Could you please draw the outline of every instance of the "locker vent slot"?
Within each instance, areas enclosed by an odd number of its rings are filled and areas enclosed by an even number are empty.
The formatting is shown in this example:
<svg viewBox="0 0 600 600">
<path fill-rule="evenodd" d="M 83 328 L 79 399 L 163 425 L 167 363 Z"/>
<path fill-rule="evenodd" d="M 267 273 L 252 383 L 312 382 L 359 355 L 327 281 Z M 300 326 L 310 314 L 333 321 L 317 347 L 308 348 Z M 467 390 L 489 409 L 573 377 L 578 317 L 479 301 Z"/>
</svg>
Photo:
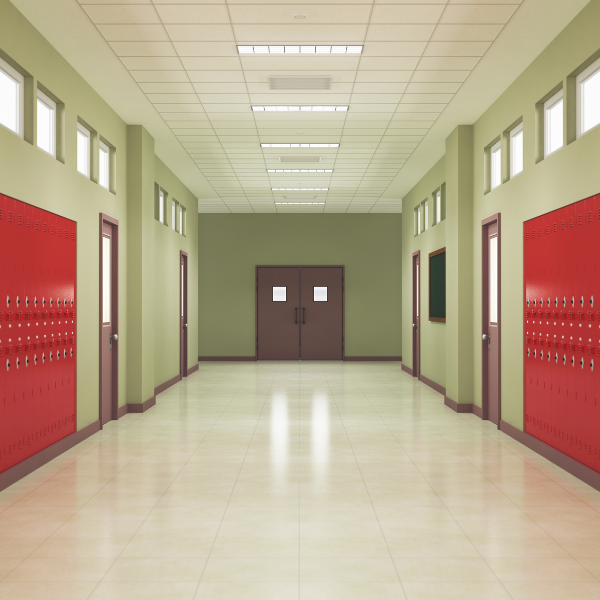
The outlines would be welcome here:
<svg viewBox="0 0 600 600">
<path fill-rule="evenodd" d="M 587 221 L 588 223 L 592 223 L 593 219 L 593 214 L 592 212 L 588 212 L 587 215 Z"/>
<path fill-rule="evenodd" d="M 9 223 L 13 223 L 13 214 L 10 210 L 7 214 L 7 220 Z"/>
<path fill-rule="evenodd" d="M 584 218 L 582 214 L 578 215 L 578 225 L 582 225 L 584 222 Z"/>
<path fill-rule="evenodd" d="M 17 224 L 21 226 L 23 225 L 23 218 L 21 214 L 17 215 Z"/>
</svg>

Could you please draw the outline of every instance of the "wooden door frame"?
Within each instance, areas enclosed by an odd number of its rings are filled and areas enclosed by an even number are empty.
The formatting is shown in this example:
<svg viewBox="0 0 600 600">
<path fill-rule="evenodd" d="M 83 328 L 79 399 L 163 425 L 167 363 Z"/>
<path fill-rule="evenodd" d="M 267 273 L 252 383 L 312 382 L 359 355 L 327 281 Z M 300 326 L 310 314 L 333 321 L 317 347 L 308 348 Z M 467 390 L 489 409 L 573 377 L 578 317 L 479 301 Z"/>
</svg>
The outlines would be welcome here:
<svg viewBox="0 0 600 600">
<path fill-rule="evenodd" d="M 256 265 L 255 268 L 255 360 L 258 360 L 258 268 L 297 268 L 301 270 L 303 268 L 342 268 L 342 357 L 341 361 L 345 360 L 345 265 Z M 301 272 L 300 276 L 299 297 L 301 294 Z"/>
<path fill-rule="evenodd" d="M 180 251 L 179 269 L 180 277 L 180 303 L 178 309 L 178 313 L 181 307 L 181 303 L 183 300 L 184 314 L 187 323 L 188 303 L 188 252 Z M 188 377 L 188 349 L 187 344 L 184 344 L 182 339 L 183 333 L 181 325 L 181 316 L 179 316 L 180 327 L 180 373 L 181 377 Z M 185 258 L 185 275 L 183 283 L 183 291 L 184 299 L 181 298 L 182 291 L 181 272 L 181 264 L 184 256 Z M 182 347 L 184 356 L 181 356 Z M 183 370 L 181 367 L 182 360 L 183 362 Z M 189 324 L 185 331 L 190 328 L 189 327 Z"/>
<path fill-rule="evenodd" d="M 421 300 L 420 279 L 421 268 L 420 265 L 420 250 L 412 253 L 412 278 L 413 282 L 412 299 L 413 310 L 412 313 L 412 318 L 416 320 L 416 298 L 418 297 L 419 305 Z M 420 369 L 420 329 L 421 311 L 419 311 L 419 324 L 417 325 L 416 336 L 415 334 L 413 325 L 414 321 L 411 324 L 411 328 L 413 329 L 412 336 L 413 359 L 412 364 L 413 377 L 420 379 L 421 370 Z M 418 259 L 419 265 L 419 281 L 416 281 L 415 258 Z M 418 367 L 418 373 L 417 373 L 415 357 L 417 345 L 419 348 Z M 418 294 L 416 294 L 416 289 L 418 285 Z M 417 344 L 417 336 L 419 344 Z"/>
<path fill-rule="evenodd" d="M 501 388 L 501 271 L 501 213 L 497 213 L 481 221 L 482 231 L 482 316 L 480 337 L 481 341 L 482 371 L 482 420 L 489 420 L 488 373 L 488 361 L 484 359 L 487 350 L 486 344 L 481 337 L 484 333 L 488 333 L 489 313 L 489 257 L 488 226 L 497 223 L 498 251 L 498 318 L 497 325 L 498 349 L 498 430 L 500 426 L 502 411 Z"/>
<path fill-rule="evenodd" d="M 103 225 L 107 224 L 112 226 L 113 233 L 111 239 L 111 322 L 112 328 L 119 332 L 118 274 L 119 221 L 101 212 L 99 218 L 99 412 L 100 428 L 103 429 L 102 398 L 102 373 L 103 361 L 102 357 L 103 309 Z M 112 356 L 112 367 L 113 371 L 112 388 L 111 420 L 118 420 L 118 395 L 119 373 L 118 369 L 119 343 L 113 345 Z"/>
</svg>

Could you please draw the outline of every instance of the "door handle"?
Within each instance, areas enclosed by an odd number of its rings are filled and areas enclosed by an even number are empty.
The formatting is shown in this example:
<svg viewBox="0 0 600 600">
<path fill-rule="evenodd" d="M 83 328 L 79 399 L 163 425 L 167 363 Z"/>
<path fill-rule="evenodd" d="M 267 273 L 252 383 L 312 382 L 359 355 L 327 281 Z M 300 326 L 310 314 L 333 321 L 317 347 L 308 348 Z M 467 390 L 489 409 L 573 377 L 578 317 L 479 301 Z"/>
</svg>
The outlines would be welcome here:
<svg viewBox="0 0 600 600">
<path fill-rule="evenodd" d="M 414 324 L 412 325 L 415 330 L 417 328 L 417 324 L 416 323 L 412 323 Z"/>
<path fill-rule="evenodd" d="M 491 349 L 491 336 L 488 332 L 488 334 L 483 334 L 482 336 L 482 340 L 488 342 L 488 351 L 492 350 Z"/>
<path fill-rule="evenodd" d="M 111 332 L 110 337 L 110 346 L 109 350 L 112 351 L 112 348 L 113 340 L 116 341 L 114 342 L 118 341 L 118 334 L 112 334 Z"/>
<path fill-rule="evenodd" d="M 296 307 L 295 310 L 295 324 L 299 323 L 298 322 L 298 307 Z"/>
<path fill-rule="evenodd" d="M 303 307 L 302 310 L 302 324 L 305 324 L 305 307 Z"/>
<path fill-rule="evenodd" d="M 189 324 L 185 323 L 183 325 L 184 329 L 187 329 L 188 325 Z"/>
</svg>

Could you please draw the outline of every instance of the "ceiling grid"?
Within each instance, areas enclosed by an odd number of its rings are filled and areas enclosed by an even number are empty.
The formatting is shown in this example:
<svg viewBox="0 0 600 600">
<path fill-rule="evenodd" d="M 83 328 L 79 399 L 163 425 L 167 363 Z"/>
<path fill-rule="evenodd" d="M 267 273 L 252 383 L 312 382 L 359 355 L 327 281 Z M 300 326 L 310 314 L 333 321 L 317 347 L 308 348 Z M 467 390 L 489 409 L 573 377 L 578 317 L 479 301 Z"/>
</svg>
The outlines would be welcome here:
<svg viewBox="0 0 600 600">
<path fill-rule="evenodd" d="M 217 193 L 217 198 L 199 198 L 199 212 L 402 212 L 401 198 L 381 197 L 522 2 L 518 0 L 314 0 L 298 3 L 292 0 L 78 0 L 80 5 Z M 237 45 L 364 45 L 363 54 L 239 54 Z M 332 77 L 331 89 L 271 89 L 268 77 Z M 348 111 L 253 111 L 251 106 L 349 106 Z M 339 144 L 338 148 L 262 148 L 261 144 Z M 319 173 L 268 172 L 283 169 L 333 170 Z M 304 154 L 320 161 L 309 165 L 299 161 Z M 308 204 L 276 204 L 296 201 Z"/>
</svg>

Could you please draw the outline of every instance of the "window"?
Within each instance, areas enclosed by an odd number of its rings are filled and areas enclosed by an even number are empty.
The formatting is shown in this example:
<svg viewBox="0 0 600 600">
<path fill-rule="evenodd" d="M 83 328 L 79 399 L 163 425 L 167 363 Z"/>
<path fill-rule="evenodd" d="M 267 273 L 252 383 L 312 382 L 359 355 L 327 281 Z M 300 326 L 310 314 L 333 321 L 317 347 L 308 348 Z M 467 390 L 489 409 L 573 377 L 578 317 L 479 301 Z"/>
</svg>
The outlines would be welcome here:
<svg viewBox="0 0 600 600">
<path fill-rule="evenodd" d="M 442 206 L 441 193 L 441 189 L 435 192 L 435 222 L 436 224 L 441 222 L 442 218 Z"/>
<path fill-rule="evenodd" d="M 165 224 L 166 201 L 165 193 L 161 188 L 159 191 L 159 221 L 164 224 Z"/>
<path fill-rule="evenodd" d="M 490 167 L 491 171 L 490 184 L 491 189 L 495 189 L 497 187 L 501 184 L 501 142 L 497 142 L 491 149 L 490 152 Z"/>
<path fill-rule="evenodd" d="M 428 201 L 424 201 L 424 229 L 427 230 L 428 228 L 429 214 L 428 205 Z"/>
<path fill-rule="evenodd" d="M 184 207 L 180 207 L 180 233 L 182 236 L 186 236 L 186 208 Z"/>
<path fill-rule="evenodd" d="M 37 146 L 44 151 L 54 157 L 56 156 L 56 103 L 38 89 L 37 94 Z"/>
<path fill-rule="evenodd" d="M 178 232 L 181 234 L 179 235 L 183 235 L 183 210 L 180 204 L 179 209 L 179 218 L 178 225 L 179 223 Z"/>
<path fill-rule="evenodd" d="M 577 136 L 579 137 L 600 124 L 600 60 L 598 60 L 580 74 L 576 79 L 578 100 L 577 101 Z"/>
<path fill-rule="evenodd" d="M 111 322 L 111 238 L 108 234 L 103 234 L 102 242 L 103 242 L 102 248 L 103 252 L 102 263 L 102 268 L 103 272 L 102 277 L 102 292 L 103 296 L 102 300 L 103 312 L 103 323 L 107 324 Z"/>
<path fill-rule="evenodd" d="M 23 119 L 24 77 L 4 61 L 0 58 L 0 124 L 7 128 L 21 137 L 23 137 Z"/>
<path fill-rule="evenodd" d="M 561 89 L 557 94 L 547 101 L 544 105 L 544 156 L 546 157 L 563 147 L 563 132 L 564 128 L 563 121 L 563 92 Z"/>
<path fill-rule="evenodd" d="M 273 302 L 286 302 L 286 287 L 275 287 L 274 285 L 273 290 Z"/>
<path fill-rule="evenodd" d="M 89 130 L 79 123 L 77 125 L 77 171 L 89 179 L 90 176 L 90 145 L 91 135 Z"/>
<path fill-rule="evenodd" d="M 421 228 L 421 211 L 419 206 L 417 209 L 417 235 L 421 233 L 422 229 Z"/>
<path fill-rule="evenodd" d="M 314 290 L 314 302 L 327 302 L 327 287 L 316 287 L 315 285 Z"/>
<path fill-rule="evenodd" d="M 510 177 L 512 178 L 523 171 L 523 124 L 521 123 L 510 132 Z"/>
<path fill-rule="evenodd" d="M 176 225 L 177 205 L 176 201 L 172 199 L 172 206 L 171 217 L 172 221 L 171 226 L 172 224 L 172 228 L 175 232 L 177 230 Z"/>
<path fill-rule="evenodd" d="M 110 150 L 108 146 L 102 142 L 100 142 L 99 149 L 99 184 L 108 190 L 110 187 Z"/>
</svg>

